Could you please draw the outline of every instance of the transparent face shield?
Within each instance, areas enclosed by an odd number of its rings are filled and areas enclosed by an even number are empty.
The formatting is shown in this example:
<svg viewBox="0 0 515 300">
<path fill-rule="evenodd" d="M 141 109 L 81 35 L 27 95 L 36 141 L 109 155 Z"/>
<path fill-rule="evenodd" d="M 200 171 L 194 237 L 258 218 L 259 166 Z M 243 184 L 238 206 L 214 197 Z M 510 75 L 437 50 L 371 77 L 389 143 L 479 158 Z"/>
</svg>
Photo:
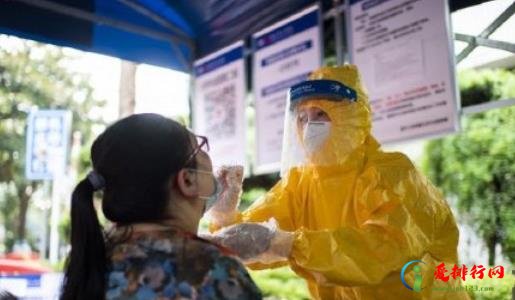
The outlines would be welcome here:
<svg viewBox="0 0 515 300">
<path fill-rule="evenodd" d="M 333 140 L 334 127 L 336 123 L 332 118 L 330 108 L 339 102 L 345 101 L 348 102 L 356 101 L 356 92 L 352 89 L 347 87 L 339 82 L 331 80 L 308 80 L 295 85 L 289 89 L 285 115 L 281 167 L 281 177 L 283 177 L 293 168 L 301 168 L 305 166 L 330 164 L 330 156 L 335 153 L 329 153 L 325 154 L 324 151 L 331 151 Z"/>
</svg>

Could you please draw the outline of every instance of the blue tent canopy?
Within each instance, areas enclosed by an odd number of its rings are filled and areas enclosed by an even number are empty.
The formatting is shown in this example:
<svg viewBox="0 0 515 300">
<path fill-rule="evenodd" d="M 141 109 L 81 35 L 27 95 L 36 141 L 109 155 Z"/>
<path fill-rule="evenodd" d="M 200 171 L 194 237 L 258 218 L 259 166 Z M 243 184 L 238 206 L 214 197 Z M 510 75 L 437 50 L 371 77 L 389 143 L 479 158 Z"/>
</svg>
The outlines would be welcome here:
<svg viewBox="0 0 515 300">
<path fill-rule="evenodd" d="M 0 4 L 0 32 L 52 44 L 105 54 L 142 63 L 152 64 L 190 73 L 192 61 L 240 39 L 244 39 L 255 32 L 314 3 L 321 3 L 324 10 L 331 8 L 334 2 L 329 0 L 211 0 L 78 0 L 2 0 Z M 485 1 L 481 0 L 450 0 L 451 11 Z"/>
</svg>

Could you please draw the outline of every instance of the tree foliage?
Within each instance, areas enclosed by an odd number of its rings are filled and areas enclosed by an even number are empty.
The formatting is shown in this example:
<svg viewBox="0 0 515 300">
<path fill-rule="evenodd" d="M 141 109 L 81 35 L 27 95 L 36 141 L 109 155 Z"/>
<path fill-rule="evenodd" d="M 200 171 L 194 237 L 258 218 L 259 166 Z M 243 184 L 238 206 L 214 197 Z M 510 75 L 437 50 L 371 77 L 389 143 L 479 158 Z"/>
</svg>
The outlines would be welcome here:
<svg viewBox="0 0 515 300">
<path fill-rule="evenodd" d="M 512 96 L 515 90 L 515 78 L 513 71 L 501 69 L 491 70 L 493 69 L 485 69 L 480 71 L 472 70 L 464 70 L 458 74 L 459 82 L 459 87 L 461 96 L 462 106 L 466 107 L 467 106 L 504 98 Z"/>
<path fill-rule="evenodd" d="M 23 41 L 3 36 L 2 41 L 9 40 L 11 47 L 7 48 L 0 48 L 0 209 L 2 220 L 6 230 L 6 247 L 10 248 L 15 240 L 21 240 L 26 238 L 26 215 L 32 194 L 40 187 L 41 182 L 36 181 L 32 182 L 26 179 L 24 169 L 26 120 L 31 109 L 67 109 L 72 111 L 73 115 L 72 131 L 81 131 L 83 141 L 89 142 L 91 135 L 91 124 L 101 122 L 90 117 L 89 112 L 95 106 L 102 106 L 105 102 L 94 100 L 92 88 L 84 75 L 69 71 L 65 64 L 71 58 L 64 54 L 62 49 L 33 42 Z"/>
<path fill-rule="evenodd" d="M 289 267 L 281 267 L 283 268 L 255 271 L 250 271 L 250 274 L 253 279 L 262 292 L 265 299 L 276 300 L 300 300 L 309 299 L 309 292 L 305 280 L 296 275 Z"/>
<path fill-rule="evenodd" d="M 496 109 L 462 118 L 462 130 L 458 134 L 429 142 L 426 148 L 426 154 L 424 164 L 424 169 L 436 185 L 443 189 L 446 195 L 456 198 L 458 210 L 464 214 L 464 220 L 476 228 L 479 234 L 485 242 L 489 251 L 489 262 L 492 266 L 495 261 L 495 245 L 500 244 L 505 255 L 514 263 L 515 260 L 515 127 L 515 107 Z M 506 71 L 474 71 L 470 71 L 461 78 L 462 97 L 469 96 L 477 100 L 486 95 L 491 98 L 482 100 L 494 100 L 498 98 L 507 98 L 515 96 L 515 73 Z M 496 84 L 501 81 L 505 84 Z"/>
</svg>

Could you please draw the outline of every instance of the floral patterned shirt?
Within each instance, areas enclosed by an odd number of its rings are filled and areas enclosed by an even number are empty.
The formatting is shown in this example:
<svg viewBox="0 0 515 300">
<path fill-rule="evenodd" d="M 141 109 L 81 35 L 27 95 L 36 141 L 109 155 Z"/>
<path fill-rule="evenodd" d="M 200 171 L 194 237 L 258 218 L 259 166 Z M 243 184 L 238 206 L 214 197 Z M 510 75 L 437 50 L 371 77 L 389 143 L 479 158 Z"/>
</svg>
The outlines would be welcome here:
<svg viewBox="0 0 515 300">
<path fill-rule="evenodd" d="M 158 299 L 162 300 L 175 299 L 262 299 L 261 293 L 242 264 L 226 250 L 192 234 L 171 230 L 170 231 L 134 232 L 125 241 L 108 244 L 108 272 L 106 276 L 106 300 L 123 299 Z"/>
</svg>

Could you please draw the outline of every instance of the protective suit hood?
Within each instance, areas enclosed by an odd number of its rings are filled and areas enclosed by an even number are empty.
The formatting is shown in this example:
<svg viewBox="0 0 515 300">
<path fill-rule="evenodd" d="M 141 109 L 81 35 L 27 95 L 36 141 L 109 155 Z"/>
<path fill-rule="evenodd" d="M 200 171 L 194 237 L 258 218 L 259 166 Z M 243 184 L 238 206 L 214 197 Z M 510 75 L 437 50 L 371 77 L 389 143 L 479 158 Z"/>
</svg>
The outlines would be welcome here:
<svg viewBox="0 0 515 300">
<path fill-rule="evenodd" d="M 285 130 L 283 140 L 282 167 L 281 174 L 285 176 L 290 169 L 295 168 L 342 165 L 351 158 L 355 159 L 362 156 L 362 152 L 370 147 L 363 147 L 367 140 L 373 144 L 377 144 L 370 134 L 371 126 L 371 114 L 367 96 L 356 68 L 353 64 L 340 67 L 326 67 L 316 70 L 309 76 L 309 80 L 293 86 L 289 91 L 287 108 L 285 120 Z M 311 149 L 306 142 L 306 131 L 314 127 L 322 127 L 322 124 L 312 124 L 317 126 L 307 126 L 299 121 L 299 112 L 311 108 L 316 108 L 324 112 L 329 118 L 328 122 L 329 132 L 324 141 L 317 141 L 317 149 Z"/>
</svg>

